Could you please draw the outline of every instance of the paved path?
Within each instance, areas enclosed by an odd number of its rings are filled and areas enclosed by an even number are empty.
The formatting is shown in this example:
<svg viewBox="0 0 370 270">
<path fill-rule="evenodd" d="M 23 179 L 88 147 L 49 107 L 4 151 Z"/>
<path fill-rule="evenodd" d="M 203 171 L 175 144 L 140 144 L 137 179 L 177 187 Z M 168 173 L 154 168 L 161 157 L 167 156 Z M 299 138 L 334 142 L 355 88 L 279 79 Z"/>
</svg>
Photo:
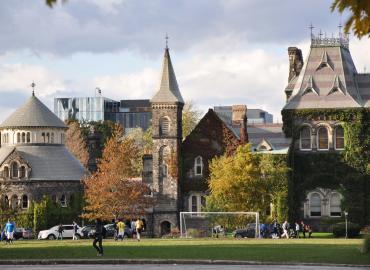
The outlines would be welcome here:
<svg viewBox="0 0 370 270">
<path fill-rule="evenodd" d="M 159 265 L 49 265 L 44 266 L 38 265 L 34 265 L 30 266 L 24 265 L 1 265 L 1 270 L 12 270 L 16 269 L 25 270 L 62 270 L 66 269 L 83 270 L 129 270 L 198 270 L 291 270 L 295 269 L 302 270 L 333 270 L 337 269 L 344 270 L 363 270 L 369 268 L 353 267 L 344 267 L 322 266 L 304 266 L 296 265 L 292 266 L 284 265 L 280 266 L 276 265 L 230 265 L 166 265 L 157 264 Z"/>
</svg>

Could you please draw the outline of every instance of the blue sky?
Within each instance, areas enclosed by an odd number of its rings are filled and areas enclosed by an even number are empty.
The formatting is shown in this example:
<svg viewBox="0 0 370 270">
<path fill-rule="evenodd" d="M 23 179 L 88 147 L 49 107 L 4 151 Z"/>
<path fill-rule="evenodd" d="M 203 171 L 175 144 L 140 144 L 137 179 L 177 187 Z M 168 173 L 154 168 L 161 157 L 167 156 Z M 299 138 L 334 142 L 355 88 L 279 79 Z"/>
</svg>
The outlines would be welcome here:
<svg viewBox="0 0 370 270">
<path fill-rule="evenodd" d="M 166 32 L 170 36 L 169 45 L 180 89 L 185 100 L 191 100 L 204 112 L 215 105 L 245 104 L 250 108 L 263 108 L 274 114 L 275 118 L 281 121 L 280 110 L 284 104 L 284 89 L 287 83 L 288 69 L 287 46 L 299 46 L 306 57 L 309 46 L 309 25 L 312 21 L 316 32 L 320 29 L 329 36 L 338 32 L 339 15 L 329 11 L 332 0 L 264 0 L 123 0 L 70 0 L 51 9 L 46 6 L 43 0 L 0 1 L 0 121 L 4 120 L 13 110 L 24 102 L 31 93 L 30 85 L 34 79 L 36 86 L 36 94 L 52 109 L 53 97 L 72 96 L 93 96 L 95 87 L 101 88 L 103 95 L 114 99 L 149 98 L 154 95 L 158 82 Z M 350 47 L 357 69 L 361 72 L 370 62 L 370 55 L 364 53 L 370 46 L 369 39 L 358 40 L 352 36 Z"/>
</svg>

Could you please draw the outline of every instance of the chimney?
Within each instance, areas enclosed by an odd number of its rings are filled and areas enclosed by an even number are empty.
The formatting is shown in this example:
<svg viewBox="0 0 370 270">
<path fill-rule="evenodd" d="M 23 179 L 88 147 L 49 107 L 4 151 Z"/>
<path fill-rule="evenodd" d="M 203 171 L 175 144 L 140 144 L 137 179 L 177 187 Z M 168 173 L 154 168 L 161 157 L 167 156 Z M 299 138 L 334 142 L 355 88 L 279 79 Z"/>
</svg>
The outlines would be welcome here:
<svg viewBox="0 0 370 270">
<path fill-rule="evenodd" d="M 299 75 L 303 66 L 303 62 L 302 51 L 296 47 L 290 47 L 288 48 L 289 62 L 289 72 L 288 83 L 294 77 Z"/>
<path fill-rule="evenodd" d="M 232 108 L 232 124 L 235 125 L 240 125 L 240 139 L 241 143 L 245 143 L 248 141 L 247 128 L 247 106 L 245 105 L 233 105 Z"/>
</svg>

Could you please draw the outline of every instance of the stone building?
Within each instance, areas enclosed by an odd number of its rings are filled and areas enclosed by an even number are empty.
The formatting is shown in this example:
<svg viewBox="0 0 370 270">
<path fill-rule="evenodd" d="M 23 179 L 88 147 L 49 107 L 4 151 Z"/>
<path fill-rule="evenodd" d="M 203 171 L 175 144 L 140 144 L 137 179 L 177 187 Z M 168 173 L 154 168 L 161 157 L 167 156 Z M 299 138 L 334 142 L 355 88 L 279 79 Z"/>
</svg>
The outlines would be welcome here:
<svg viewBox="0 0 370 270">
<path fill-rule="evenodd" d="M 366 190 L 366 175 L 357 163 L 365 163 L 369 156 L 366 151 L 369 147 L 369 134 L 370 74 L 362 74 L 357 72 L 350 53 L 348 38 L 342 35 L 337 38 L 325 38 L 312 36 L 310 50 L 308 54 L 307 61 L 303 63 L 301 50 L 292 46 L 288 49 L 290 66 L 289 71 L 289 82 L 285 90 L 287 101 L 282 111 L 285 135 L 293 140 L 290 158 L 292 170 L 292 188 L 289 192 L 292 201 L 297 205 L 291 209 L 291 218 L 303 218 L 318 223 L 324 218 L 337 218 L 343 216 L 343 210 L 349 212 L 349 217 L 359 223 L 369 222 L 369 194 Z M 355 145 L 360 145 L 363 150 L 358 150 L 355 163 L 350 160 Z M 356 191 L 357 195 L 351 192 Z"/>
<path fill-rule="evenodd" d="M 76 158 L 71 155 L 64 145 L 65 133 L 67 126 L 55 115 L 33 94 L 25 104 L 19 108 L 4 121 L 0 126 L 1 135 L 0 160 L 0 192 L 2 203 L 9 205 L 12 209 L 18 208 L 27 209 L 32 201 L 38 201 L 45 195 L 50 196 L 52 200 L 59 203 L 63 206 L 67 206 L 74 193 L 82 191 L 80 182 L 85 172 L 84 168 Z"/>
</svg>

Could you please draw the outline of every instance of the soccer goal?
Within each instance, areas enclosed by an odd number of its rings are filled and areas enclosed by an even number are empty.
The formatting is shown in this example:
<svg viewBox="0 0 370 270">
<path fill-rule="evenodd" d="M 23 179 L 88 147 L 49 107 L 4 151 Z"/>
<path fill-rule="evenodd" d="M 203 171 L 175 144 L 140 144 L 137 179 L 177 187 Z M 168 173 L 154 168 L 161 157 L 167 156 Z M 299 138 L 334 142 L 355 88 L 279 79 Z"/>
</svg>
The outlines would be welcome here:
<svg viewBox="0 0 370 270">
<path fill-rule="evenodd" d="M 216 237 L 219 238 L 232 236 L 234 231 L 240 231 L 241 237 L 254 238 L 260 238 L 260 233 L 259 212 L 180 212 L 180 234 L 182 238 L 212 237 Z"/>
</svg>

